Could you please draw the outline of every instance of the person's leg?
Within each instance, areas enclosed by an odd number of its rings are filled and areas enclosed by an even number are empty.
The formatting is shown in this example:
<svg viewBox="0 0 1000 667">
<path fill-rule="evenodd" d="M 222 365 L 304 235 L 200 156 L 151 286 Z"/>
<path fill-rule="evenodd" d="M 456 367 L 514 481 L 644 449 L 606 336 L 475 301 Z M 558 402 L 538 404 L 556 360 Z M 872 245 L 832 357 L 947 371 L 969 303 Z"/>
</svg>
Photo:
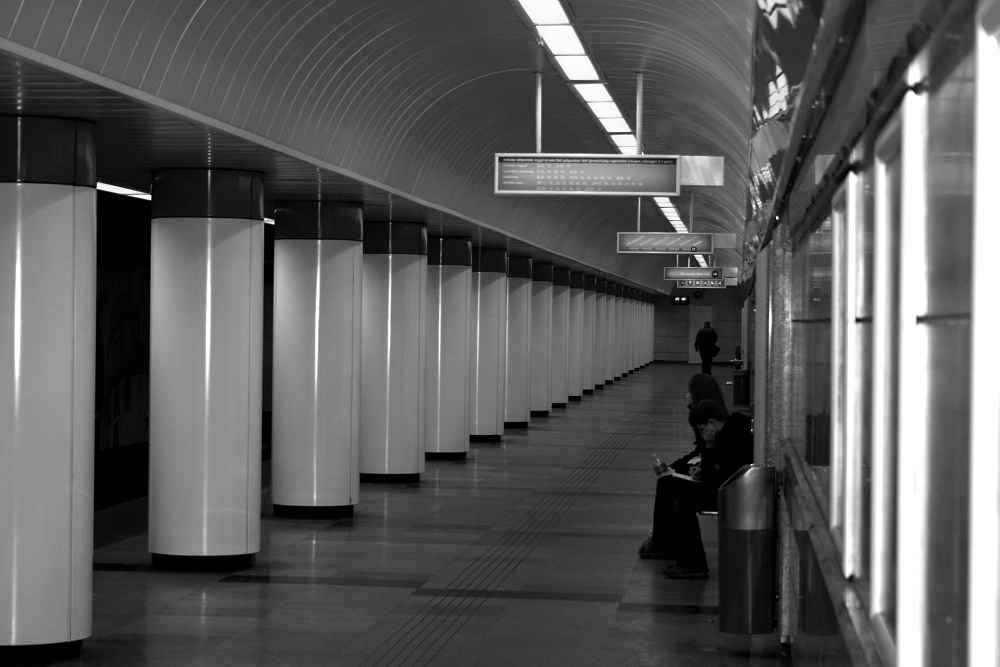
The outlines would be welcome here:
<svg viewBox="0 0 1000 667">
<path fill-rule="evenodd" d="M 673 516 L 675 501 L 676 480 L 668 476 L 657 478 L 656 491 L 654 502 L 653 527 L 651 535 L 640 549 L 640 556 L 647 558 L 671 558 L 672 532 Z"/>
<path fill-rule="evenodd" d="M 701 490 L 695 487 L 689 487 L 682 492 L 674 494 L 676 498 L 673 509 L 671 542 L 673 554 L 676 563 L 664 570 L 664 574 L 670 578 L 704 578 L 708 576 L 708 564 L 702 541 L 697 512 L 701 502 Z"/>
<path fill-rule="evenodd" d="M 711 356 L 703 356 L 701 357 L 702 361 L 702 373 L 707 374 L 711 374 L 712 360 Z"/>
</svg>

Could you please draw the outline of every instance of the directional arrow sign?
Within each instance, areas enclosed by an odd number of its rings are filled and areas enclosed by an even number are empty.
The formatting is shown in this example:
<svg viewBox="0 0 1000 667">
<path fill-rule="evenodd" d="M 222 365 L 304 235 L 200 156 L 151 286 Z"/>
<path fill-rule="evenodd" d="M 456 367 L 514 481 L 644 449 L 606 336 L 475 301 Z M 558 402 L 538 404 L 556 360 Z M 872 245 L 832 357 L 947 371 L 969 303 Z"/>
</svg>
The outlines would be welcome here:
<svg viewBox="0 0 1000 667">
<path fill-rule="evenodd" d="M 704 234 L 684 233 L 649 232 L 618 232 L 618 253 L 657 254 L 713 254 L 713 235 L 709 233 Z"/>
<path fill-rule="evenodd" d="M 723 278 L 725 275 L 721 267 L 664 267 L 664 280 L 697 279 L 714 279 Z"/>
</svg>

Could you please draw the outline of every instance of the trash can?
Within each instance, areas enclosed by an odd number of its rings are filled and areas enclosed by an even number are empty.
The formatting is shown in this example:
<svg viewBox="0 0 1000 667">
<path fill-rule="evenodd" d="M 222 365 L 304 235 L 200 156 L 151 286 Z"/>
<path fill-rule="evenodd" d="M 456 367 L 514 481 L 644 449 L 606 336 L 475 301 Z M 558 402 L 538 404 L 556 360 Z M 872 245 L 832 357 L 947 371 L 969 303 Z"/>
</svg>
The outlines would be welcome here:
<svg viewBox="0 0 1000 667">
<path fill-rule="evenodd" d="M 720 630 L 727 633 L 744 634 L 770 634 L 775 628 L 775 486 L 776 472 L 773 466 L 744 465 L 718 489 L 719 571 L 719 598 Z"/>
<path fill-rule="evenodd" d="M 750 374 L 748 370 L 738 369 L 734 371 L 734 378 L 733 380 L 734 390 L 733 405 L 750 405 Z"/>
</svg>

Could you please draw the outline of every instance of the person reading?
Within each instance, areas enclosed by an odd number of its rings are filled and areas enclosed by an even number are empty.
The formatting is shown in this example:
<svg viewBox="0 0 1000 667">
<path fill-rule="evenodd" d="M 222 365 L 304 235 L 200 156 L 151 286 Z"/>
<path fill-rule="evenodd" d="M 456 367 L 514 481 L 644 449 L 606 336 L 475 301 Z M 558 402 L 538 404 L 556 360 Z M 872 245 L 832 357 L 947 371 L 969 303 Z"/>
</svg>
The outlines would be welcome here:
<svg viewBox="0 0 1000 667">
<path fill-rule="evenodd" d="M 717 490 L 728 478 L 745 464 L 752 463 L 753 451 L 752 420 L 745 415 L 737 413 L 729 414 L 713 400 L 703 400 L 692 407 L 688 418 L 703 440 L 699 465 L 689 465 L 686 475 L 666 474 L 658 478 L 654 508 L 653 529 L 646 558 L 661 558 L 669 561 L 664 573 L 667 577 L 676 579 L 707 578 L 709 571 L 697 517 L 697 511 L 713 510 L 717 509 Z"/>
</svg>

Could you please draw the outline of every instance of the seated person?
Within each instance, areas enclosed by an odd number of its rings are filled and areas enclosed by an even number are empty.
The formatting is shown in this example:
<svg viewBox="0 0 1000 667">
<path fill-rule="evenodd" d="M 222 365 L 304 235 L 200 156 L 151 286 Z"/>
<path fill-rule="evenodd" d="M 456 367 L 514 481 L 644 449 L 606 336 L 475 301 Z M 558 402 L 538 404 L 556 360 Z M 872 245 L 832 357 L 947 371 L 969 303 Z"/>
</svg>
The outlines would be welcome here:
<svg viewBox="0 0 1000 667">
<path fill-rule="evenodd" d="M 708 578 L 708 567 L 697 518 L 697 511 L 717 509 L 717 489 L 734 473 L 745 464 L 753 462 L 753 441 L 750 417 L 737 413 L 729 415 L 713 401 L 701 401 L 691 409 L 690 420 L 704 440 L 699 468 L 689 470 L 694 480 L 667 474 L 658 479 L 654 507 L 654 519 L 648 557 L 657 557 L 674 561 L 663 572 L 669 578 Z"/>
</svg>

